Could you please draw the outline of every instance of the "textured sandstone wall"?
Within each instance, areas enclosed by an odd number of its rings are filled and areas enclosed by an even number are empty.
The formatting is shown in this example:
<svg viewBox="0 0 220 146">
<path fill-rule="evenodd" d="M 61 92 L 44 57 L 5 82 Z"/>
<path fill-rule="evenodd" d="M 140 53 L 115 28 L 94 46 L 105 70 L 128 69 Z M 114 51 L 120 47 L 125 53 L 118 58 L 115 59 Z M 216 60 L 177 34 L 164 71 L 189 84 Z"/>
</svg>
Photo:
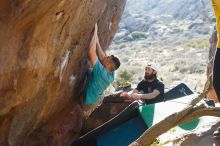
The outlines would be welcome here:
<svg viewBox="0 0 220 146">
<path fill-rule="evenodd" d="M 94 25 L 98 22 L 100 40 L 104 50 L 108 47 L 116 30 L 124 8 L 126 0 L 1 0 L 0 3 L 0 146 L 29 146 L 68 145 L 78 136 L 82 126 L 81 113 L 81 109 L 78 104 L 82 91 L 85 71 L 88 66 L 87 59 L 88 61 L 88 47 Z"/>
</svg>

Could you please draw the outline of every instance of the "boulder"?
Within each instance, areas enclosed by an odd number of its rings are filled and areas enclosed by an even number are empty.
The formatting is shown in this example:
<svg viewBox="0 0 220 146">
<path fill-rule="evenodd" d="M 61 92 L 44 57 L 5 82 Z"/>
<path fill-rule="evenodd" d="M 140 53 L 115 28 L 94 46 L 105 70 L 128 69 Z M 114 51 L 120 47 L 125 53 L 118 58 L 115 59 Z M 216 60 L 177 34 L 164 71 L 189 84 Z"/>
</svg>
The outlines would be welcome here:
<svg viewBox="0 0 220 146">
<path fill-rule="evenodd" d="M 94 26 L 98 22 L 98 33 L 103 49 L 107 49 L 112 40 L 117 28 L 127 0 L 39 0 L 0 0 L 0 99 L 0 145 L 5 146 L 44 146 L 53 145 L 68 146 L 78 137 L 82 126 L 82 114 L 79 100 L 82 95 L 85 73 L 88 66 L 88 48 Z"/>
</svg>

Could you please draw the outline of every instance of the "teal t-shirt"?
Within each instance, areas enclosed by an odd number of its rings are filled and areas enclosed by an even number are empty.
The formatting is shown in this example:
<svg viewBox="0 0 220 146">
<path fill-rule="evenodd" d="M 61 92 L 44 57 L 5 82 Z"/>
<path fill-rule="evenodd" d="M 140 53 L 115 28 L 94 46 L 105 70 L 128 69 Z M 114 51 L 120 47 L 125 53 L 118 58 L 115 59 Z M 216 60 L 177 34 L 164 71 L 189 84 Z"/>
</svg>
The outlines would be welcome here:
<svg viewBox="0 0 220 146">
<path fill-rule="evenodd" d="M 99 60 L 97 60 L 96 63 L 93 68 L 92 73 L 92 78 L 88 80 L 86 88 L 84 92 L 84 104 L 90 105 L 91 104 L 95 104 L 99 99 L 104 91 L 114 80 L 115 76 L 115 72 L 108 72 L 104 66 L 103 66 Z"/>
</svg>

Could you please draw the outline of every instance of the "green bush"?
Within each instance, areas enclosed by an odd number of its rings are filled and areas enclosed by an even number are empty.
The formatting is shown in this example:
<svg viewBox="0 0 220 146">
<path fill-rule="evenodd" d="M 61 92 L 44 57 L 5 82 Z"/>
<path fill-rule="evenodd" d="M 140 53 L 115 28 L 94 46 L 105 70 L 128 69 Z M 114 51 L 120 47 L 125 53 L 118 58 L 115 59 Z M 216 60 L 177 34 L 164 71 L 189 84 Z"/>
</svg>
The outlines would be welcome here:
<svg viewBox="0 0 220 146">
<path fill-rule="evenodd" d="M 175 28 L 175 29 L 172 30 L 171 34 L 181 33 L 185 30 Z"/>
<path fill-rule="evenodd" d="M 163 146 L 165 144 L 160 143 L 160 141 L 161 140 L 157 139 L 149 146 Z"/>
<path fill-rule="evenodd" d="M 120 72 L 119 70 L 118 76 L 116 80 L 113 84 L 114 88 L 115 87 L 119 85 L 123 85 L 122 84 L 127 81 L 131 82 L 132 78 L 132 73 L 128 72 L 130 71 L 125 70 L 121 70 Z"/>
<path fill-rule="evenodd" d="M 126 81 L 130 81 L 132 77 L 132 74 L 127 71 L 128 70 L 124 70 L 120 72 L 119 75 L 120 78 Z"/>
<path fill-rule="evenodd" d="M 147 34 L 144 32 L 135 31 L 131 33 L 131 36 L 136 40 L 142 38 L 147 38 Z"/>
<path fill-rule="evenodd" d="M 210 45 L 208 40 L 203 40 L 205 41 L 197 41 L 191 42 L 187 42 L 182 45 L 184 48 L 206 48 L 210 46 L 208 45 Z"/>
</svg>

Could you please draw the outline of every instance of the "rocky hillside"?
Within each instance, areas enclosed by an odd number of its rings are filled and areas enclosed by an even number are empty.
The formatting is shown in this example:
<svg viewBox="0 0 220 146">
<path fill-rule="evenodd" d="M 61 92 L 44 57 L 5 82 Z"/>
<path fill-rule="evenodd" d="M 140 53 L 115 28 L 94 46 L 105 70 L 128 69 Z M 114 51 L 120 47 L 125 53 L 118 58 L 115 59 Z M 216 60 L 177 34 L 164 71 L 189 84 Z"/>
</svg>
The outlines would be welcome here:
<svg viewBox="0 0 220 146">
<path fill-rule="evenodd" d="M 120 24 L 120 28 L 117 35 L 115 37 L 115 42 L 136 40 L 140 39 L 144 39 L 148 42 L 156 42 L 154 41 L 161 42 L 173 41 L 175 37 L 186 40 L 195 36 L 200 37 L 200 39 L 204 38 L 204 35 L 208 35 L 210 31 L 211 26 L 209 24 L 213 21 L 211 17 L 212 16 L 211 9 L 210 0 L 157 0 L 128 0 L 124 14 L 122 20 Z"/>
</svg>

